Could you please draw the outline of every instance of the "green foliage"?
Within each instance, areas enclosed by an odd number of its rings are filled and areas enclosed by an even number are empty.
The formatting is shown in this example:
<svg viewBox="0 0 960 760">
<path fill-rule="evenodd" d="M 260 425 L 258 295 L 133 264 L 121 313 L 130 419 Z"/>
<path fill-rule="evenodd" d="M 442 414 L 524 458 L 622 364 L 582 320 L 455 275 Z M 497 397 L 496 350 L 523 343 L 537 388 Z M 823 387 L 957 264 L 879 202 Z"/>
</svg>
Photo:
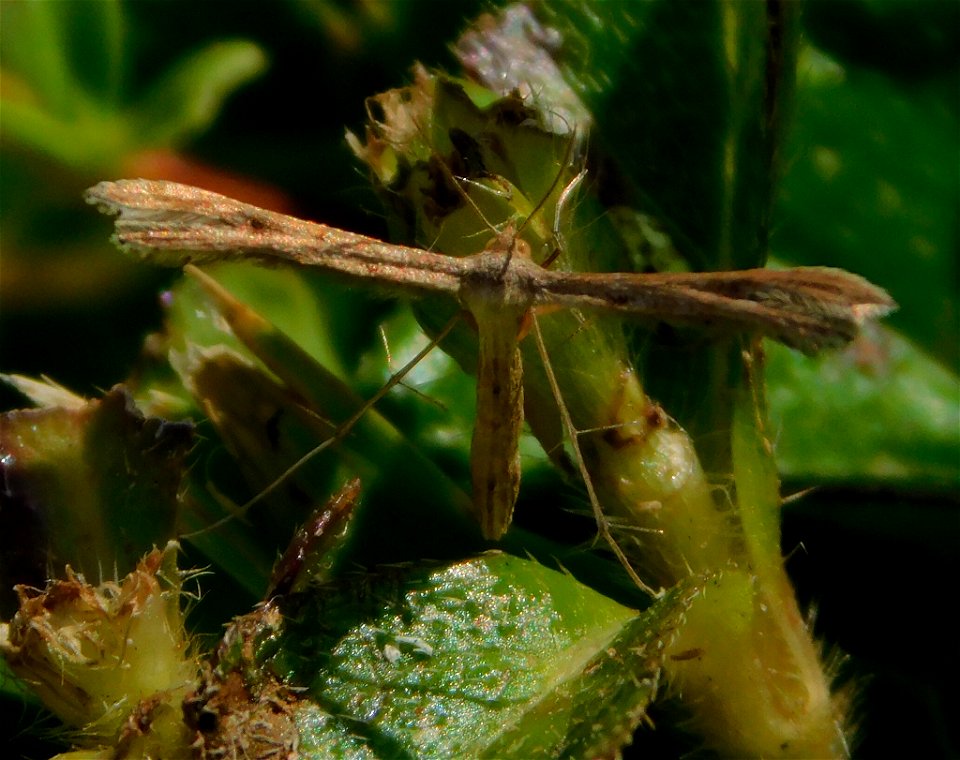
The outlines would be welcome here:
<svg viewBox="0 0 960 760">
<path fill-rule="evenodd" d="M 115 0 L 94 3 L 74 4 L 50 3 L 24 3 L 5 6 L 3 27 L 4 75 L 14 79 L 13 92 L 3 97 L 4 138 L 23 150 L 41 154 L 70 169 L 95 174 L 115 172 L 124 158 L 139 150 L 178 145 L 211 125 L 227 95 L 264 71 L 266 60 L 256 45 L 245 41 L 219 41 L 177 62 L 142 93 L 131 99 L 127 95 L 131 53 L 123 7 Z"/>
<path fill-rule="evenodd" d="M 94 579 L 106 571 L 121 576 L 131 571 L 144 554 L 154 546 L 165 543 L 174 528 L 176 498 L 194 436 L 191 424 L 142 417 L 121 387 L 96 400 L 70 399 L 70 404 L 11 412 L 5 416 L 0 445 L 7 460 L 7 501 L 3 517 L 6 530 L 21 536 L 19 542 L 9 541 L 10 550 L 4 552 L 3 576 L 41 587 L 49 574 L 62 578 L 66 564 Z M 4 590 L 5 613 L 10 613 L 9 588 Z"/>
<path fill-rule="evenodd" d="M 223 682 L 236 670 L 260 673 L 251 702 L 271 690 L 272 679 L 298 688 L 287 710 L 302 732 L 301 750 L 312 756 L 380 757 L 408 754 L 420 757 L 523 757 L 560 754 L 592 756 L 617 750 L 656 691 L 658 661 L 698 588 L 693 584 L 662 600 L 642 618 L 577 583 L 573 578 L 508 555 L 494 554 L 441 568 L 401 568 L 278 601 L 280 615 L 267 608 L 237 622 L 237 641 L 224 655 L 216 677 Z M 210 744 L 240 742 L 240 735 L 208 737 Z M 604 700 L 607 706 L 597 713 L 597 700 Z"/>
</svg>

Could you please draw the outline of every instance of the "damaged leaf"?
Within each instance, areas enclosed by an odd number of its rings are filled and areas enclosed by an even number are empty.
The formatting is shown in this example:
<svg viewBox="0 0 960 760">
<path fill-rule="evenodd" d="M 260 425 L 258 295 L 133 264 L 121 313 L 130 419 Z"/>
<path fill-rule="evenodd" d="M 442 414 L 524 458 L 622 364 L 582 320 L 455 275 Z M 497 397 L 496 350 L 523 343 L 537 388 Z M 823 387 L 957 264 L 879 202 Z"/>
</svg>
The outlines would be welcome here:
<svg viewBox="0 0 960 760">
<path fill-rule="evenodd" d="M 193 425 L 143 416 L 120 385 L 101 398 L 73 406 L 18 410 L 4 414 L 0 431 L 0 460 L 5 484 L 0 515 L 4 582 L 8 590 L 16 582 L 42 587 L 52 571 L 57 578 L 67 564 L 92 578 L 129 572 L 144 553 L 172 537 L 177 513 L 178 496 L 187 456 L 193 444 Z"/>
</svg>

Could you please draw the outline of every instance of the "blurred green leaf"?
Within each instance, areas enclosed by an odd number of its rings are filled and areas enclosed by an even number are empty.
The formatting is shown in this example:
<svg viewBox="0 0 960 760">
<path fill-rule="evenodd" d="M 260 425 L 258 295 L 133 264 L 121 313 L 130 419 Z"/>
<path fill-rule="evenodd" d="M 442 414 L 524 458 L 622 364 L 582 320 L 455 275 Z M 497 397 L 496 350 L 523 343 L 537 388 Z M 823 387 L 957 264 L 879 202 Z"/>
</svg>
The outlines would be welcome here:
<svg viewBox="0 0 960 760">
<path fill-rule="evenodd" d="M 558 57 L 564 77 L 584 100 L 596 119 L 592 133 L 620 167 L 638 206 L 658 219 L 696 270 L 743 268 L 760 265 L 764 261 L 774 157 L 782 100 L 792 89 L 793 38 L 796 33 L 795 11 L 789 8 L 778 11 L 758 3 L 710 2 L 696 5 L 670 2 L 625 3 L 585 3 L 572 0 L 545 7 L 545 19 L 560 32 L 564 43 Z M 773 23 L 780 25 L 771 33 L 767 27 Z"/>
<path fill-rule="evenodd" d="M 192 393 L 195 410 L 213 423 L 221 440 L 196 452 L 207 465 L 192 471 L 194 509 L 185 514 L 186 526 L 204 553 L 248 588 L 263 590 L 273 556 L 287 544 L 295 526 L 343 480 L 360 475 L 368 492 L 384 489 L 388 499 L 370 499 L 377 508 L 360 510 L 350 561 L 384 562 L 415 558 L 419 551 L 438 553 L 430 548 L 441 535 L 448 553 L 477 545 L 477 530 L 466 516 L 468 498 L 458 486 L 384 416 L 369 408 L 346 435 L 338 429 L 365 407 L 364 399 L 310 354 L 337 357 L 327 338 L 331 323 L 308 297 L 308 287 L 292 271 L 264 271 L 243 264 L 216 268 L 215 274 L 303 339 L 306 349 L 211 279 L 186 278 L 167 297 L 167 330 L 160 340 L 183 384 Z M 256 509 L 216 530 L 249 534 L 228 541 L 205 529 L 269 487 L 295 463 L 325 441 L 330 448 L 301 463 Z M 146 400 L 163 393 L 169 378 L 161 377 L 161 386 L 142 385 L 136 392 Z M 223 444 L 236 461 L 228 467 L 214 465 Z M 404 501 L 404 509 L 396 510 L 396 500 Z"/>
<path fill-rule="evenodd" d="M 187 423 L 172 423 L 156 418 L 143 418 L 121 386 L 81 407 L 58 407 L 10 412 L 3 416 L 0 455 L 6 486 L 4 494 L 3 579 L 6 593 L 15 582 L 42 586 L 51 571 L 59 577 L 67 564 L 95 579 L 104 573 L 124 573 L 132 569 L 144 553 L 172 537 L 186 455 L 192 445 L 192 427 Z"/>
<path fill-rule="evenodd" d="M 32 93 L 47 111 L 65 117 L 76 116 L 91 105 L 91 100 L 102 99 L 109 102 L 117 98 L 123 63 L 124 26 L 120 3 L 115 0 L 103 0 L 95 3 L 24 2 L 3 4 L 0 28 L 0 45 L 3 51 L 2 64 L 5 75 L 18 75 L 30 86 Z"/>
<path fill-rule="evenodd" d="M 934 78 L 943 78 L 943 84 L 955 83 L 955 71 L 960 62 L 960 6 L 956 3 L 937 0 L 810 0 L 805 7 L 805 24 L 809 38 L 816 46 L 843 61 L 861 68 L 874 70 L 902 83 Z"/>
<path fill-rule="evenodd" d="M 790 164 L 778 202 L 778 230 L 773 244 L 777 255 L 794 264 L 824 264 L 851 269 L 886 287 L 901 306 L 889 321 L 924 350 L 955 369 L 960 358 L 960 343 L 957 338 L 960 231 L 955 220 L 960 191 L 960 143 L 960 99 L 935 80 L 912 84 L 909 88 L 887 77 L 851 66 L 845 67 L 815 49 L 807 48 L 801 61 L 796 114 L 785 152 Z"/>
<path fill-rule="evenodd" d="M 169 145 L 178 143 L 208 128 L 217 116 L 226 98 L 240 87 L 262 73 L 267 65 L 266 56 L 256 44 L 241 40 L 216 42 L 177 62 L 153 87 L 132 112 L 134 135 L 145 145 Z"/>
<path fill-rule="evenodd" d="M 210 125 L 228 95 L 263 72 L 267 58 L 256 44 L 244 41 L 214 42 L 174 65 L 139 103 L 124 96 L 122 79 L 133 56 L 125 30 L 122 6 L 113 0 L 86 3 L 30 2 L 3 4 L 3 69 L 6 80 L 1 101 L 4 112 L 3 140 L 40 154 L 75 171 L 112 175 L 132 153 L 150 148 L 169 147 L 182 142 Z"/>
<path fill-rule="evenodd" d="M 902 488 L 954 490 L 960 478 L 960 380 L 897 333 L 879 329 L 862 338 L 846 351 L 818 358 L 803 357 L 777 346 L 768 345 L 770 386 L 769 395 L 777 460 L 781 473 L 800 482 L 855 484 L 869 482 Z"/>
<path fill-rule="evenodd" d="M 910 84 L 866 67 L 867 47 L 858 53 L 824 30 L 825 20 L 868 25 L 896 17 L 908 25 L 903 31 L 886 26 L 887 36 L 873 41 L 875 45 L 904 44 L 928 22 L 906 5 L 850 2 L 831 7 L 814 6 L 822 36 L 846 51 L 850 62 L 842 63 L 814 47 L 806 47 L 801 58 L 795 119 L 785 151 L 790 163 L 777 209 L 778 226 L 773 245 L 776 253 L 793 263 L 838 265 L 863 274 L 886 287 L 901 306 L 888 322 L 899 330 L 871 332 L 844 353 L 813 359 L 795 356 L 771 345 L 769 368 L 770 404 L 777 437 L 777 458 L 783 473 L 802 482 L 874 483 L 901 488 L 954 489 L 960 477 L 960 380 L 956 373 L 960 352 L 957 324 L 960 238 L 955 216 L 960 196 L 960 141 L 960 102 L 955 87 L 944 84 L 958 62 L 934 52 L 922 72 L 900 67 Z"/>
</svg>

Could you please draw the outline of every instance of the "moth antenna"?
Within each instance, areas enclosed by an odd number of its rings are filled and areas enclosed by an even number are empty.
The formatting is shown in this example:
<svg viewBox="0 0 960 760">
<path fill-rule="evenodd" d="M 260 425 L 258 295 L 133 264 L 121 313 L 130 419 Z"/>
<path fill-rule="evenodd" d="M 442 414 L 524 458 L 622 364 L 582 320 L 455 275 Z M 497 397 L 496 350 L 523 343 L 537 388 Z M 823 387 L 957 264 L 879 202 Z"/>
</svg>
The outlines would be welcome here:
<svg viewBox="0 0 960 760">
<path fill-rule="evenodd" d="M 561 218 L 567 205 L 571 200 L 582 182 L 587 175 L 587 170 L 584 168 L 570 180 L 561 192 L 557 202 L 555 212 L 551 235 L 554 243 L 553 250 L 541 264 L 542 268 L 549 268 L 557 259 L 566 248 L 566 243 L 561 230 Z"/>
</svg>

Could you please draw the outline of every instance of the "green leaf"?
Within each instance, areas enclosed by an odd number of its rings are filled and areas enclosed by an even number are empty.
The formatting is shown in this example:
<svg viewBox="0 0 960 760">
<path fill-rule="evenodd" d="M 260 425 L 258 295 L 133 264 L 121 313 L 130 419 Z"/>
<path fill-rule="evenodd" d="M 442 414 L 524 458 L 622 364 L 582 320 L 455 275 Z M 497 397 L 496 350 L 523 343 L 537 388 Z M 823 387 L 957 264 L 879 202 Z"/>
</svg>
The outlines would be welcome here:
<svg viewBox="0 0 960 760">
<path fill-rule="evenodd" d="M 46 110 L 61 117 L 75 116 L 93 100 L 115 101 L 120 90 L 125 39 L 123 16 L 119 0 L 102 0 L 92 3 L 29 2 L 4 4 L 3 9 L 3 23 L 0 27 L 5 74 L 15 73 L 24 78 Z"/>
<path fill-rule="evenodd" d="M 842 2 L 810 2 L 805 13 L 805 24 L 810 39 L 821 49 L 846 63 L 881 72 L 894 80 L 906 83 L 944 76 L 951 84 L 958 65 L 957 51 L 960 47 L 960 8 L 957 4 L 935 0 L 924 2 L 891 2 L 887 0 L 846 0 Z"/>
<path fill-rule="evenodd" d="M 864 274 L 888 289 L 901 306 L 888 322 L 899 330 L 870 333 L 844 353 L 813 360 L 791 355 L 770 346 L 769 376 L 771 411 L 775 423 L 778 462 L 784 474 L 801 482 L 879 483 L 902 488 L 952 488 L 960 477 L 958 387 L 957 294 L 956 252 L 960 243 L 954 217 L 960 193 L 955 166 L 960 115 L 954 86 L 943 79 L 957 64 L 944 55 L 927 13 L 917 16 L 906 6 L 847 2 L 842 8 L 817 5 L 815 34 L 845 58 L 837 59 L 810 45 L 803 51 L 795 120 L 785 151 L 791 162 L 777 208 L 779 221 L 774 250 L 794 263 L 839 265 Z M 917 71 L 868 58 L 874 50 L 909 44 L 915 45 Z M 868 46 L 843 41 L 830 30 L 847 24 L 870 28 L 881 35 Z"/>
<path fill-rule="evenodd" d="M 601 145 L 619 164 L 644 210 L 655 215 L 696 269 L 742 268 L 762 264 L 766 252 L 764 235 L 769 210 L 773 152 L 777 138 L 778 101 L 790 88 L 794 13 L 788 9 L 779 20 L 778 40 L 767 36 L 768 9 L 761 3 L 711 2 L 694 5 L 663 1 L 633 4 L 561 2 L 544 9 L 544 19 L 559 31 L 564 42 L 558 56 L 565 78 L 590 107 Z"/>
<path fill-rule="evenodd" d="M 955 369 L 960 358 L 960 343 L 956 339 L 958 282 L 957 255 L 960 244 L 955 217 L 960 191 L 956 169 L 960 109 L 955 90 L 955 74 L 948 89 L 936 78 L 907 86 L 877 73 L 850 66 L 846 68 L 814 48 L 805 49 L 794 124 L 785 150 L 790 162 L 777 209 L 779 222 L 774 247 L 778 256 L 795 264 L 824 264 L 851 269 L 886 287 L 901 307 L 889 321 L 925 351 Z"/>
<path fill-rule="evenodd" d="M 477 546 L 477 530 L 467 515 L 469 498 L 444 472 L 375 409 L 368 409 L 354 422 L 348 435 L 337 430 L 366 406 L 364 399 L 266 318 L 239 301 L 209 277 L 194 276 L 175 288 L 168 299 L 168 328 L 163 340 L 183 384 L 190 390 L 197 410 L 214 424 L 220 442 L 212 440 L 196 454 L 205 465 L 191 470 L 191 492 L 195 508 L 184 514 L 192 539 L 211 559 L 259 596 L 266 583 L 272 559 L 287 543 L 296 526 L 344 480 L 360 475 L 367 493 L 384 497 L 367 499 L 355 522 L 349 562 L 380 562 L 416 558 L 421 551 L 438 557 L 435 541 L 444 541 L 446 557 Z M 306 285 L 293 273 L 230 265 L 215 272 L 302 338 L 315 354 L 330 354 L 329 321 L 307 297 Z M 243 516 L 217 528 L 234 537 L 204 531 L 255 496 L 259 504 Z M 141 396 L 151 397 L 151 386 L 138 389 Z M 290 297 L 278 297 L 288 285 Z M 234 462 L 223 457 L 224 445 Z M 320 445 L 324 448 L 299 461 Z"/>
<path fill-rule="evenodd" d="M 175 64 L 147 94 L 132 106 L 121 98 L 122 79 L 128 51 L 121 5 L 115 0 L 85 3 L 28 2 L 3 5 L 4 86 L 4 138 L 72 168 L 92 174 L 113 173 L 126 157 L 139 150 L 170 147 L 196 135 L 212 123 L 227 96 L 266 69 L 266 56 L 255 43 L 239 40 L 215 42 Z"/>
<path fill-rule="evenodd" d="M 664 598 L 642 618 L 561 574 L 528 561 L 496 553 L 445 567 L 393 571 L 279 600 L 279 608 L 249 615 L 223 641 L 219 679 L 230 681 L 232 672 L 241 674 L 255 705 L 265 693 L 277 694 L 277 681 L 291 689 L 301 752 L 310 757 L 416 756 L 420 758 L 466 756 L 614 755 L 629 739 L 657 688 L 660 654 L 698 589 L 695 583 Z M 207 735 L 208 747 L 243 741 L 248 735 Z M 216 696 L 202 707 L 207 711 L 220 709 Z"/>
<path fill-rule="evenodd" d="M 25 78 L 34 95 L 45 107 L 56 113 L 68 115 L 76 105 L 74 101 L 79 95 L 68 64 L 66 38 L 68 30 L 65 22 L 71 3 L 13 3 L 4 5 L 0 33 L 4 54 L 3 65 L 5 72 L 16 73 Z"/>
<path fill-rule="evenodd" d="M 213 43 L 175 64 L 139 103 L 133 113 L 133 120 L 142 145 L 166 145 L 181 142 L 208 128 L 217 116 L 225 99 L 237 89 L 262 73 L 267 65 L 266 56 L 256 44 L 241 39 Z"/>
<path fill-rule="evenodd" d="M 769 395 L 778 466 L 784 475 L 802 482 L 862 484 L 869 481 L 905 488 L 953 490 L 960 479 L 960 380 L 896 332 L 878 329 L 845 351 L 817 358 L 805 357 L 776 346 L 768 345 L 770 386 Z"/>
<path fill-rule="evenodd" d="M 27 102 L 5 101 L 3 105 L 4 113 L 4 134 L 7 139 L 20 143 L 52 160 L 73 170 L 94 173 L 113 166 L 126 151 L 134 148 L 132 136 L 124 119 L 86 108 L 81 114 L 67 118 L 60 114 L 49 111 L 42 106 Z"/>
<path fill-rule="evenodd" d="M 163 545 L 172 535 L 185 459 L 192 444 L 193 427 L 186 423 L 172 423 L 156 418 L 143 418 L 124 390 L 119 386 L 101 398 L 79 406 L 15 411 L 4 414 L 0 451 L 9 500 L 4 509 L 4 582 L 8 588 L 14 581 L 42 586 L 51 567 L 56 578 L 67 564 L 95 579 L 105 572 L 122 574 L 134 567 L 142 555 L 156 545 Z"/>
</svg>

